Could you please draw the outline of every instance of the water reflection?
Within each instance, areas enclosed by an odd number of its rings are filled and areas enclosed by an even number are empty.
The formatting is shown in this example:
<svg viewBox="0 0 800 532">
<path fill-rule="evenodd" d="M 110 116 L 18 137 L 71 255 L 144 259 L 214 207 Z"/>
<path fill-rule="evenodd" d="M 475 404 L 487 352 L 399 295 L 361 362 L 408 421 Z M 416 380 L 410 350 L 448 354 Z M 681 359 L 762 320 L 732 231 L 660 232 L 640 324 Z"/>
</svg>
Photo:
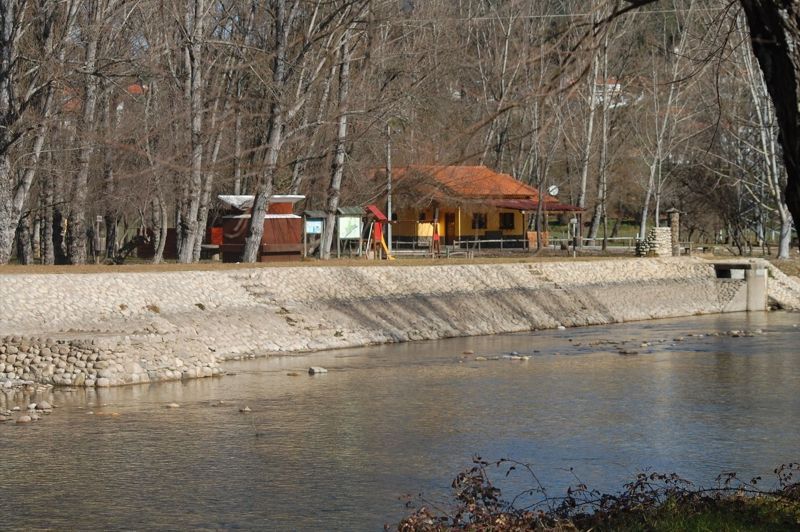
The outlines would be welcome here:
<svg viewBox="0 0 800 532">
<path fill-rule="evenodd" d="M 47 399 L 61 406 L 52 416 L 32 426 L 0 425 L 5 514 L 2 527 L 108 528 L 267 527 L 273 529 L 377 529 L 403 514 L 398 496 L 422 491 L 432 496 L 446 492 L 450 480 L 476 453 L 489 458 L 510 457 L 535 464 L 539 477 L 556 493 L 574 480 L 569 467 L 594 488 L 614 490 L 641 467 L 676 472 L 706 484 L 721 470 L 734 469 L 746 474 L 765 473 L 781 462 L 798 459 L 796 443 L 800 437 L 800 362 L 793 344 L 800 315 L 776 314 L 733 315 L 399 345 L 242 362 L 230 365 L 236 376 L 177 383 L 55 393 Z M 515 351 L 534 355 L 528 362 L 484 361 L 460 354 L 467 349 L 489 356 Z M 686 337 L 691 333 L 762 328 L 767 334 L 750 338 Z M 641 354 L 621 357 L 615 347 L 601 340 L 626 340 Z M 326 366 L 331 373 L 311 378 L 304 371 L 310 365 Z M 508 491 L 526 487 L 512 480 Z M 245 404 L 254 412 L 238 413 Z M 180 409 L 164 408 L 175 401 Z"/>
</svg>

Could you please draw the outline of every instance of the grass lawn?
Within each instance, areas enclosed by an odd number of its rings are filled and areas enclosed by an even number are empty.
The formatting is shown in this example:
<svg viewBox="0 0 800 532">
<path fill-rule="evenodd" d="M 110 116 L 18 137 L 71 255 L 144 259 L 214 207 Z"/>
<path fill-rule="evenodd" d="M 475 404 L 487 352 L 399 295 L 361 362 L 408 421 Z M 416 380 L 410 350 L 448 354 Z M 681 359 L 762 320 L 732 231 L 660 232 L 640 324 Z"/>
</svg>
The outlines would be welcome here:
<svg viewBox="0 0 800 532">
<path fill-rule="evenodd" d="M 800 277 L 800 258 L 796 258 L 785 260 L 771 259 L 772 264 L 773 264 L 786 274 L 792 276 Z"/>
<path fill-rule="evenodd" d="M 719 500 L 681 504 L 669 501 L 656 508 L 622 515 L 608 521 L 580 523 L 579 529 L 591 529 L 601 531 L 621 530 L 663 532 L 704 531 L 712 532 L 755 531 L 796 531 L 800 529 L 800 506 L 797 502 L 783 503 L 771 498 L 745 497 L 732 497 Z"/>
</svg>

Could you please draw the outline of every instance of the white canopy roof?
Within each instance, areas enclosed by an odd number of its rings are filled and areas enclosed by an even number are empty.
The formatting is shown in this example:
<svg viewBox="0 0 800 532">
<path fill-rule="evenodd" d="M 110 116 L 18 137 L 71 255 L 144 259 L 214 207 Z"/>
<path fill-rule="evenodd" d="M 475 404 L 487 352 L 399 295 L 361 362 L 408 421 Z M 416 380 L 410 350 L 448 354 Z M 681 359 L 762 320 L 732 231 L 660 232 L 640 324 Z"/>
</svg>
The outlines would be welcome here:
<svg viewBox="0 0 800 532">
<path fill-rule="evenodd" d="M 218 197 L 220 201 L 229 206 L 241 210 L 246 210 L 252 208 L 254 200 L 254 195 L 219 195 Z M 272 195 L 269 199 L 269 203 L 295 203 L 306 198 L 304 195 Z"/>
</svg>

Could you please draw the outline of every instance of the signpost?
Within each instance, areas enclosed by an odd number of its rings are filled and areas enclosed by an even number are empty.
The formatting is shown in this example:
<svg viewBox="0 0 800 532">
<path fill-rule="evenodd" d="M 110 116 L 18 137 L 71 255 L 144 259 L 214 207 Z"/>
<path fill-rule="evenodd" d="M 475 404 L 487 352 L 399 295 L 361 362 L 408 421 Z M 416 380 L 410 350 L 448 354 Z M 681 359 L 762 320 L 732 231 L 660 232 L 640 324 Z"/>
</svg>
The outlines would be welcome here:
<svg viewBox="0 0 800 532">
<path fill-rule="evenodd" d="M 338 237 L 342 240 L 356 240 L 361 238 L 362 230 L 362 220 L 360 216 L 339 216 L 338 221 Z"/>
</svg>

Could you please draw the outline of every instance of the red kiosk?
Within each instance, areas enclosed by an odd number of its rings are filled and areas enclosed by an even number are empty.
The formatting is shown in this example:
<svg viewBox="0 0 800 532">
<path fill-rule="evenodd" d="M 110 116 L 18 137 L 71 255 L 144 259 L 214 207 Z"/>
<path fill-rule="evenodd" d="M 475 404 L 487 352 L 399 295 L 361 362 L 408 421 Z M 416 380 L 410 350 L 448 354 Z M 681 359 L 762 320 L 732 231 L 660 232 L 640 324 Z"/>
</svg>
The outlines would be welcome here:
<svg viewBox="0 0 800 532">
<path fill-rule="evenodd" d="M 302 260 L 303 253 L 302 232 L 303 222 L 300 216 L 293 214 L 294 204 L 306 197 L 300 195 L 272 195 L 270 199 L 268 210 L 264 220 L 264 228 L 258 254 L 258 262 Z M 230 209 L 230 214 L 223 217 L 223 242 L 220 246 L 223 262 L 241 262 L 245 244 L 245 240 L 254 198 L 252 195 L 219 195 L 219 199 Z"/>
</svg>

